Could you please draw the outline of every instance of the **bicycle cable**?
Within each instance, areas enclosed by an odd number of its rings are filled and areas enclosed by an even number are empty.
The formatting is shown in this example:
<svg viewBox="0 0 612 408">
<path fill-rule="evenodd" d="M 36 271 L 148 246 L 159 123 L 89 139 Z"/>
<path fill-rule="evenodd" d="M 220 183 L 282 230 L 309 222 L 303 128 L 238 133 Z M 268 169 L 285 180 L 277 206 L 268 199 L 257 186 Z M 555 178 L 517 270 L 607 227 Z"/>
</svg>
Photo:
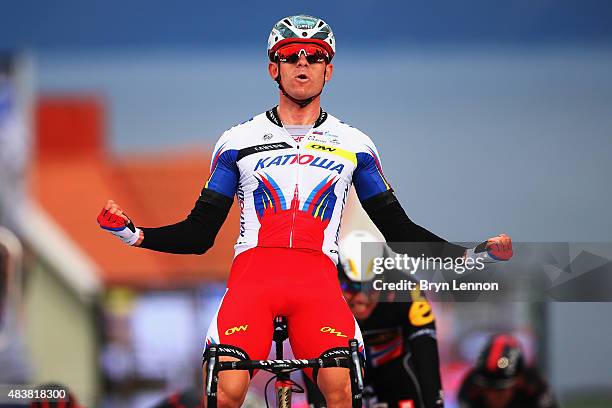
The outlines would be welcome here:
<svg viewBox="0 0 612 408">
<path fill-rule="evenodd" d="M 274 374 L 266 383 L 264 387 L 264 396 L 265 400 L 266 408 L 269 408 L 268 397 L 267 390 L 270 383 L 274 380 L 278 378 L 278 374 L 272 372 L 267 370 L 263 370 Z M 288 382 L 292 385 L 291 389 L 292 393 L 303 393 L 305 392 L 303 387 L 289 377 Z M 297 368 L 286 372 L 286 373 L 290 374 L 301 369 Z M 293 388 L 294 385 L 297 388 Z"/>
</svg>

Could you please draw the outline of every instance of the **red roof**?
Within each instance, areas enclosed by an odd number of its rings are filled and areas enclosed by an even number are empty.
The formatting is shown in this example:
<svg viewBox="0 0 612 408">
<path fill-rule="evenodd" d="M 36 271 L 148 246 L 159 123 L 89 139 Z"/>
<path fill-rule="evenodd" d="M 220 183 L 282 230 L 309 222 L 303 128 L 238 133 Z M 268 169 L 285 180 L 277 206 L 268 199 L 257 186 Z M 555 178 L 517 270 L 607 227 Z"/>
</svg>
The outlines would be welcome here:
<svg viewBox="0 0 612 408">
<path fill-rule="evenodd" d="M 159 226 L 171 224 L 184 219 L 193 207 L 209 174 L 210 153 L 201 148 L 165 153 L 132 155 L 116 158 L 105 154 L 103 145 L 84 151 L 81 142 L 76 155 L 67 144 L 64 149 L 45 140 L 45 135 L 52 134 L 39 127 L 45 114 L 45 100 L 38 109 L 38 149 L 31 172 L 31 187 L 33 195 L 42 207 L 100 268 L 102 281 L 107 285 L 128 285 L 133 287 L 152 288 L 185 287 L 201 281 L 226 279 L 233 255 L 233 246 L 238 230 L 239 214 L 237 206 L 233 207 L 211 250 L 202 256 L 166 254 L 139 248 L 129 247 L 98 227 L 96 217 L 108 198 L 115 200 L 138 226 Z M 53 101 L 54 115 L 57 115 L 57 101 Z M 51 150 L 41 146 L 54 146 Z"/>
</svg>

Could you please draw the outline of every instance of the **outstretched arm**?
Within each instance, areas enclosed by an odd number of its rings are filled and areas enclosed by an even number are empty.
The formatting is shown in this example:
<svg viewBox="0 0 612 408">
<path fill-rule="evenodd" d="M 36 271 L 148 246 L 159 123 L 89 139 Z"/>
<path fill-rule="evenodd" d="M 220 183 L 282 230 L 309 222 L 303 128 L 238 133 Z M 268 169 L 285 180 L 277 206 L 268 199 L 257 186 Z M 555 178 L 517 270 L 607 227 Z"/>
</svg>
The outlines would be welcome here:
<svg viewBox="0 0 612 408">
<path fill-rule="evenodd" d="M 403 253 L 401 246 L 393 243 L 416 243 L 410 247 L 411 252 L 417 252 L 426 256 L 449 257 L 456 258 L 464 256 L 466 249 L 462 246 L 450 243 L 412 221 L 407 215 L 391 189 L 383 192 L 362 201 L 362 206 L 375 225 L 381 232 L 394 251 Z"/>
<path fill-rule="evenodd" d="M 142 228 L 144 238 L 141 243 L 141 247 L 157 251 L 180 254 L 202 254 L 212 247 L 215 239 L 231 208 L 232 200 L 211 190 L 204 189 L 192 210 L 185 220 L 175 224 L 156 228 Z"/>
<path fill-rule="evenodd" d="M 120 238 L 127 244 L 162 252 L 181 254 L 202 254 L 211 248 L 218 233 L 229 212 L 233 200 L 223 195 L 205 188 L 196 202 L 194 207 L 186 219 L 175 224 L 156 228 L 137 228 L 117 204 L 110 200 L 102 210 L 98 218 L 98 222 L 102 228 L 107 230 Z"/>
<path fill-rule="evenodd" d="M 117 236 L 128 244 L 162 252 L 181 254 L 204 254 L 214 243 L 215 238 L 228 214 L 238 187 L 239 172 L 236 162 L 238 150 L 228 147 L 228 137 L 226 131 L 216 144 L 212 157 L 209 177 L 193 209 L 186 219 L 175 224 L 156 228 L 137 228 L 117 204 L 110 199 L 97 218 L 100 226 Z"/>
<path fill-rule="evenodd" d="M 412 256 L 416 256 L 462 258 L 460 257 L 480 258 L 485 262 L 491 262 L 509 260 L 512 256 L 512 243 L 510 237 L 504 234 L 489 239 L 475 248 L 466 248 L 449 242 L 415 223 L 409 218 L 395 196 L 391 187 L 383 175 L 380 161 L 377 156 L 376 150 L 373 146 L 363 149 L 370 151 L 356 154 L 357 166 L 353 176 L 353 180 L 357 194 L 364 209 L 394 251 Z"/>
</svg>

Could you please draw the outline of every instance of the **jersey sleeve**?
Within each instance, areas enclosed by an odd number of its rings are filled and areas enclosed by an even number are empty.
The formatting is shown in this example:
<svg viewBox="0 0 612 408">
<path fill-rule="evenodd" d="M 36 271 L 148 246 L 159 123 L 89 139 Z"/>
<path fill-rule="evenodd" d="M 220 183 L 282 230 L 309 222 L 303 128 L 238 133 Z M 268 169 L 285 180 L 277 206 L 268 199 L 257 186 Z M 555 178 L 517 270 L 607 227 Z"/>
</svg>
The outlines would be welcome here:
<svg viewBox="0 0 612 408">
<path fill-rule="evenodd" d="M 353 174 L 353 183 L 359 199 L 362 202 L 367 199 L 381 193 L 392 190 L 383 173 L 382 167 L 377 150 L 373 143 L 366 135 L 362 135 L 366 139 L 359 150 L 356 154 L 357 164 L 356 168 Z"/>
<path fill-rule="evenodd" d="M 205 189 L 218 193 L 233 199 L 238 187 L 239 177 L 239 172 L 236 160 L 238 154 L 238 150 L 231 147 L 228 132 L 225 132 L 216 144 L 212 155 L 209 178 L 205 185 Z"/>
</svg>

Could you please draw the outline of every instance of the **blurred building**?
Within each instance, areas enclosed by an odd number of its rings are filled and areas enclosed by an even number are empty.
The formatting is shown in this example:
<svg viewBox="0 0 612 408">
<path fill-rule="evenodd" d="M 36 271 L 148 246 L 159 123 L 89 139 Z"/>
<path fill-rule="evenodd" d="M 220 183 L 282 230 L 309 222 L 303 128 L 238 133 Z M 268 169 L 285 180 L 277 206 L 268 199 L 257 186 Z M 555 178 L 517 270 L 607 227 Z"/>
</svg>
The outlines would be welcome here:
<svg viewBox="0 0 612 408">
<path fill-rule="evenodd" d="M 130 293 L 137 297 L 155 291 L 188 290 L 206 282 L 224 280 L 229 270 L 238 215 L 234 207 L 217 239 L 215 247 L 204 256 L 179 256 L 129 248 L 99 229 L 95 218 L 107 199 L 114 198 L 130 214 L 135 214 L 139 225 L 164 225 L 183 219 L 194 204 L 207 177 L 210 154 L 203 149 L 119 158 L 108 153 L 105 144 L 104 102 L 93 96 L 43 96 L 37 103 L 35 120 L 36 126 L 33 156 L 28 183 L 32 202 L 24 206 L 23 239 L 28 247 L 27 276 L 24 299 L 26 339 L 32 367 L 31 383 L 59 382 L 68 385 L 86 405 L 92 406 L 109 390 L 102 385 L 113 378 L 136 389 L 148 378 L 133 367 L 129 378 L 122 377 L 121 366 L 128 367 L 137 352 L 138 333 L 131 333 L 143 323 L 130 318 L 134 304 L 117 293 Z M 160 387 L 168 376 L 165 367 L 158 376 Z M 163 324 L 163 317 L 159 315 L 158 333 L 169 328 Z M 194 365 L 198 365 L 197 351 L 191 358 Z M 178 339 L 174 342 L 193 342 L 193 339 Z"/>
</svg>

